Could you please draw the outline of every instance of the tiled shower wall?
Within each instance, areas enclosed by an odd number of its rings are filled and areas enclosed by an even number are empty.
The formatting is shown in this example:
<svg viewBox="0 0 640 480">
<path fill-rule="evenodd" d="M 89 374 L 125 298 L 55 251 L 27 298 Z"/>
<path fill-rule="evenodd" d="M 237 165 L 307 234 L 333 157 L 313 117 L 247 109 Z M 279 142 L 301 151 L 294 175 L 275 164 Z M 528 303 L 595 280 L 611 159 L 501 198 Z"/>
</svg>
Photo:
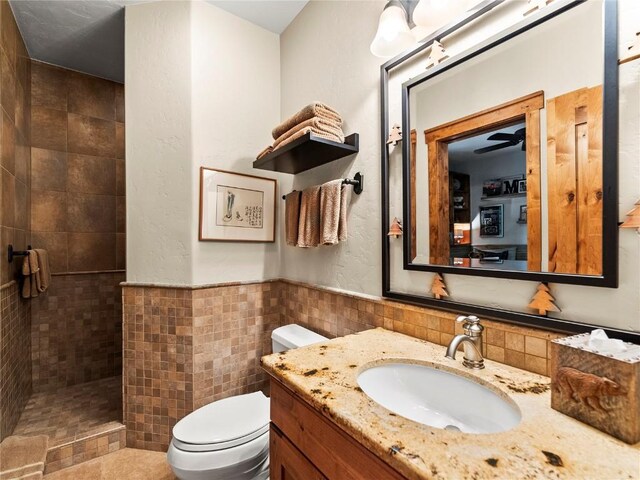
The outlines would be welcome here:
<svg viewBox="0 0 640 480">
<path fill-rule="evenodd" d="M 55 276 L 47 293 L 33 301 L 31 338 L 33 355 L 33 390 L 39 392 L 119 375 L 122 371 L 122 299 L 120 283 L 126 278 L 123 272 L 82 275 L 69 275 Z"/>
<path fill-rule="evenodd" d="M 127 446 L 166 452 L 171 436 L 171 430 L 177 421 L 195 409 L 212 401 L 229 396 L 256 391 L 266 387 L 266 376 L 259 364 L 261 356 L 271 351 L 271 331 L 281 324 L 280 306 L 281 284 L 277 281 L 243 285 L 224 285 L 201 289 L 162 288 L 125 286 L 123 292 L 124 318 L 124 418 L 127 429 Z"/>
<path fill-rule="evenodd" d="M 0 288 L 0 393 L 0 440 L 10 435 L 13 431 L 32 392 L 30 352 L 30 315 L 29 305 L 20 299 L 17 282 L 12 282 Z"/>
<path fill-rule="evenodd" d="M 33 385 L 35 392 L 58 388 L 121 374 L 121 335 L 122 315 L 120 283 L 124 277 L 125 258 L 124 103 L 124 86 L 117 83 L 38 62 L 31 63 L 32 138 L 31 159 L 32 202 L 31 221 L 33 247 L 47 249 L 54 275 L 49 292 L 33 300 L 32 327 Z"/>
<path fill-rule="evenodd" d="M 454 334 L 461 333 L 454 314 L 282 280 L 243 285 L 224 285 L 198 289 L 137 286 L 125 286 L 123 290 L 124 320 L 124 414 L 127 431 L 127 446 L 161 451 L 167 449 L 171 436 L 171 430 L 177 421 L 195 409 L 217 399 L 265 388 L 267 379 L 259 365 L 260 357 L 271 352 L 271 332 L 278 326 L 290 323 L 298 323 L 329 337 L 340 336 L 376 327 L 382 327 L 446 346 Z M 563 335 L 540 330 L 513 326 L 485 319 L 485 353 L 488 358 L 542 374 L 547 374 L 548 341 Z"/>
<path fill-rule="evenodd" d="M 0 6 L 0 212 L 0 441 L 11 433 L 31 393 L 31 356 L 29 339 L 30 319 L 30 304 L 20 298 L 18 286 L 14 280 L 21 265 L 20 259 L 9 264 L 6 254 L 9 243 L 21 251 L 30 243 L 30 148 L 30 61 L 24 44 L 7 0 L 1 0 Z"/>
</svg>

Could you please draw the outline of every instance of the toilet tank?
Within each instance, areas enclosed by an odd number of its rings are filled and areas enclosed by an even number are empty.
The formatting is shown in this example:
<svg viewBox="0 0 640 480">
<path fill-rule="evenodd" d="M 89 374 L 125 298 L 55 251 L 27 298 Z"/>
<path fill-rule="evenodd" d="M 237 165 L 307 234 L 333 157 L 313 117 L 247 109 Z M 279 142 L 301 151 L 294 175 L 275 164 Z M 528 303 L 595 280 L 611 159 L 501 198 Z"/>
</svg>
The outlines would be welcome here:
<svg viewBox="0 0 640 480">
<path fill-rule="evenodd" d="M 274 329 L 272 333 L 272 339 L 273 353 L 278 353 L 284 351 L 317 343 L 329 340 L 325 337 L 296 324 L 290 324 Z"/>
</svg>

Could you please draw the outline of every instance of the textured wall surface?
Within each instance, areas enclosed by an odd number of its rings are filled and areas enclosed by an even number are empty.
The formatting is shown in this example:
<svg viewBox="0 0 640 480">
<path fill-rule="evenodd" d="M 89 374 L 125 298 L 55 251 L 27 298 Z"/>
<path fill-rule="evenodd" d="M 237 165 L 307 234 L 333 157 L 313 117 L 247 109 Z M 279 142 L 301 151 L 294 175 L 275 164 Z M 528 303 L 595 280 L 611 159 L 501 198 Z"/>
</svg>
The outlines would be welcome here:
<svg viewBox="0 0 640 480">
<path fill-rule="evenodd" d="M 278 281 L 254 284 L 222 286 L 202 289 L 141 287 L 125 286 L 123 291 L 124 313 L 124 420 L 127 427 L 127 446 L 162 451 L 167 449 L 171 436 L 171 430 L 177 421 L 192 411 L 212 401 L 238 394 L 254 392 L 266 386 L 266 375 L 260 367 L 260 356 L 270 352 L 270 336 L 273 329 L 280 325 L 280 290 Z"/>
<path fill-rule="evenodd" d="M 29 336 L 30 324 L 30 303 L 21 299 L 18 286 L 13 280 L 18 277 L 22 263 L 19 257 L 10 265 L 6 255 L 8 245 L 12 244 L 17 250 L 24 250 L 31 241 L 30 222 L 30 123 L 31 119 L 30 88 L 30 60 L 8 2 L 3 0 L 0 3 L 0 169 L 0 369 L 0 440 L 11 433 L 31 393 L 31 356 Z"/>
<path fill-rule="evenodd" d="M 276 244 L 248 243 L 198 242 L 199 166 L 260 175 L 250 167 L 256 153 L 268 143 L 270 129 L 279 119 L 279 39 L 276 35 L 204 2 L 157 2 L 126 7 L 126 72 L 128 124 L 127 161 L 127 189 L 130 212 L 128 219 L 130 251 L 137 252 L 128 259 L 128 281 L 183 285 L 206 284 L 277 277 L 279 261 Z"/>
<path fill-rule="evenodd" d="M 190 285 L 192 268 L 190 255 L 193 223 L 196 214 L 190 207 L 197 188 L 192 184 L 191 143 L 191 77 L 190 2 L 168 1 L 127 6 L 125 16 L 125 67 L 127 139 L 127 201 L 129 205 L 127 251 L 136 253 L 128 258 L 128 280 Z"/>
<path fill-rule="evenodd" d="M 380 163 L 379 130 L 379 65 L 385 61 L 371 56 L 369 47 L 384 2 L 310 2 L 281 36 L 282 116 L 287 116 L 306 103 L 317 99 L 335 106 L 346 119 L 346 132 L 360 132 L 360 153 L 354 158 L 350 158 L 294 176 L 293 185 L 298 189 L 362 170 L 366 176 L 365 192 L 351 206 L 349 240 L 344 245 L 307 250 L 283 246 L 281 277 L 358 292 L 376 295 L 381 293 L 379 167 Z M 552 315 L 561 318 L 640 332 L 640 239 L 634 231 L 622 230 L 620 236 L 620 288 L 612 289 L 565 285 L 552 285 L 553 293 L 563 311 Z M 620 66 L 620 210 L 620 219 L 640 196 L 640 88 L 640 62 L 635 61 Z M 523 311 L 535 291 L 536 283 L 466 276 L 447 275 L 446 280 L 452 300 Z M 510 23 L 522 19 L 520 2 L 508 2 L 495 12 L 495 16 L 475 23 L 473 27 L 445 43 L 452 56 Z M 394 289 L 425 295 L 432 280 L 431 273 L 402 271 L 402 241 L 391 241 L 392 285 Z M 401 83 L 424 71 L 426 55 L 392 72 L 390 86 L 390 123 L 401 122 Z M 633 42 L 640 12 L 640 5 L 632 0 L 620 0 L 619 5 L 620 52 L 624 52 Z M 391 196 L 390 216 L 402 218 L 401 147 L 394 147 L 391 152 L 390 192 Z"/>
</svg>

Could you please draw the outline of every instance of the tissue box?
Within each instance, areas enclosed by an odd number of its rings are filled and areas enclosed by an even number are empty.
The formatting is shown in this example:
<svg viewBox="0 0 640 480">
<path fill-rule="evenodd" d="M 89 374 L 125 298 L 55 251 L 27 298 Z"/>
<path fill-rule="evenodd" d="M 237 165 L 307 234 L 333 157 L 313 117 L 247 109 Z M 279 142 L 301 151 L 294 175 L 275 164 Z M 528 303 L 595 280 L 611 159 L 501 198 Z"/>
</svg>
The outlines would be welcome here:
<svg viewBox="0 0 640 480">
<path fill-rule="evenodd" d="M 640 346 L 626 343 L 627 351 L 611 354 L 603 354 L 588 346 L 589 334 L 587 333 L 551 341 L 550 374 L 552 383 L 551 404 L 552 408 L 607 433 L 628 443 L 633 444 L 640 441 Z"/>
</svg>

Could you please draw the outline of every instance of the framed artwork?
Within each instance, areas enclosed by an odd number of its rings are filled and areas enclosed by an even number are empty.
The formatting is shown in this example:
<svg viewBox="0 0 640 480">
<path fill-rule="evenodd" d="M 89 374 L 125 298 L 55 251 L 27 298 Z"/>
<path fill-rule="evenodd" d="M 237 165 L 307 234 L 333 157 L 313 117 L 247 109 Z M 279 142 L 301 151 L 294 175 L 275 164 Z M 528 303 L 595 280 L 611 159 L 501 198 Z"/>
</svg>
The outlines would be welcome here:
<svg viewBox="0 0 640 480">
<path fill-rule="evenodd" d="M 518 181 L 518 193 L 525 193 L 527 192 L 526 183 L 526 179 L 523 179 Z"/>
<path fill-rule="evenodd" d="M 273 179 L 219 170 L 211 168 L 201 167 L 200 176 L 199 241 L 275 242 L 275 222 L 277 181 Z"/>
<path fill-rule="evenodd" d="M 497 196 L 502 194 L 502 183 L 501 179 L 491 179 L 489 180 L 484 180 L 483 185 L 482 196 L 485 197 Z"/>
<path fill-rule="evenodd" d="M 480 237 L 504 237 L 503 218 L 503 204 L 496 204 L 498 205 L 482 206 L 479 207 L 480 213 Z"/>
<path fill-rule="evenodd" d="M 518 223 L 527 223 L 527 206 L 526 204 L 520 206 L 520 212 L 519 216 Z"/>
</svg>

